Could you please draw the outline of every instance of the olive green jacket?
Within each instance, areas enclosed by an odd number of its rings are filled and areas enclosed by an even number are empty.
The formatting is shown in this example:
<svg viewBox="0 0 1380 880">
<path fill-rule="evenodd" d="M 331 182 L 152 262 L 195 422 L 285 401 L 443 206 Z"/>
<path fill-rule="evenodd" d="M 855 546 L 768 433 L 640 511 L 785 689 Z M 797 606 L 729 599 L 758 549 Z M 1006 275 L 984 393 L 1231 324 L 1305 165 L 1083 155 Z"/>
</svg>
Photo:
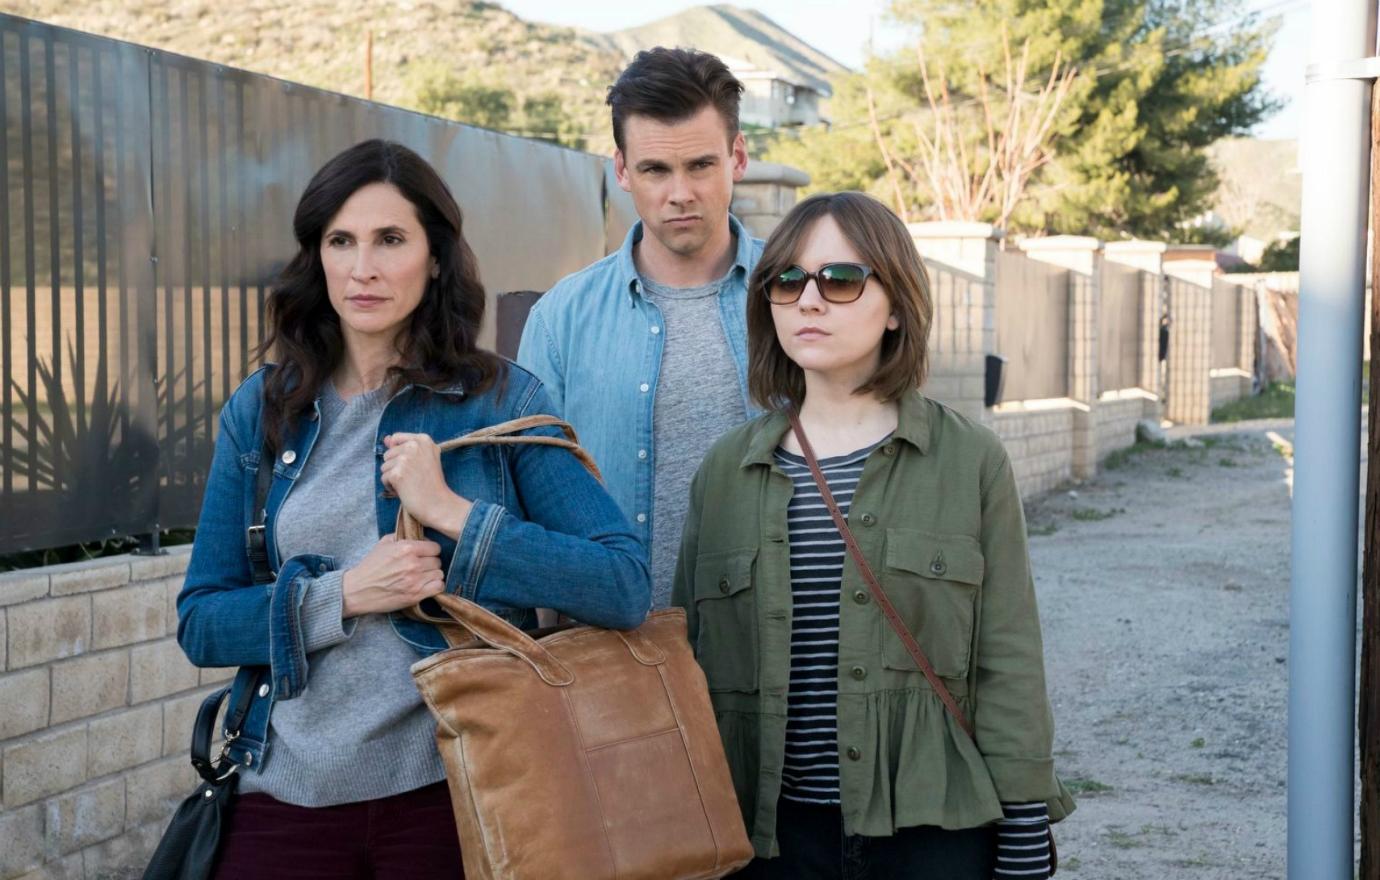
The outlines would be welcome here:
<svg viewBox="0 0 1380 880">
<path fill-rule="evenodd" d="M 851 558 L 844 563 L 840 603 L 838 697 L 841 805 L 846 833 L 886 837 L 902 827 L 932 825 L 952 829 L 978 826 L 1002 818 L 1001 802 L 1047 802 L 1056 821 L 1073 809 L 1073 800 L 1055 777 L 1052 756 L 1053 722 L 1044 679 L 1041 633 L 1028 557 L 1024 517 L 1009 459 L 995 434 L 916 392 L 902 399 L 895 436 L 868 456 L 847 517 L 861 550 L 930 661 L 976 729 L 976 745 L 951 717 L 882 615 Z M 688 613 L 690 639 L 705 672 L 741 808 L 758 856 L 777 855 L 775 829 L 785 744 L 792 618 L 787 512 L 793 482 L 772 462 L 775 450 L 789 426 L 783 413 L 768 413 L 728 433 L 711 448 L 694 479 L 672 599 Z"/>
</svg>

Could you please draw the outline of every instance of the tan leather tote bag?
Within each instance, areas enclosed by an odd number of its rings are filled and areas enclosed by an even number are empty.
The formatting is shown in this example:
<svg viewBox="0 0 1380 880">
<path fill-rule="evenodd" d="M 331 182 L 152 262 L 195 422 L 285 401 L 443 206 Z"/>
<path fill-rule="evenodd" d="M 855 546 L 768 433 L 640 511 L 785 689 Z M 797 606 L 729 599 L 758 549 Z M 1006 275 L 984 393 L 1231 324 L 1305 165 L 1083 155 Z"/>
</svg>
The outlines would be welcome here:
<svg viewBox="0 0 1380 880">
<path fill-rule="evenodd" d="M 426 617 L 440 626 L 452 648 L 413 664 L 412 676 L 437 722 L 437 745 L 446 767 L 467 880 L 685 880 L 720 877 L 747 864 L 752 855 L 703 676 L 688 644 L 683 610 L 656 611 L 639 628 L 626 632 L 579 625 L 529 635 L 471 601 L 445 594 L 436 598 L 448 618 Z M 568 427 L 551 417 L 533 417 L 489 428 L 442 445 L 442 450 L 478 443 L 534 442 L 568 447 L 593 469 Z M 537 425 L 560 425 L 568 439 L 517 434 Z M 419 528 L 402 516 L 399 535 L 419 535 Z"/>
</svg>

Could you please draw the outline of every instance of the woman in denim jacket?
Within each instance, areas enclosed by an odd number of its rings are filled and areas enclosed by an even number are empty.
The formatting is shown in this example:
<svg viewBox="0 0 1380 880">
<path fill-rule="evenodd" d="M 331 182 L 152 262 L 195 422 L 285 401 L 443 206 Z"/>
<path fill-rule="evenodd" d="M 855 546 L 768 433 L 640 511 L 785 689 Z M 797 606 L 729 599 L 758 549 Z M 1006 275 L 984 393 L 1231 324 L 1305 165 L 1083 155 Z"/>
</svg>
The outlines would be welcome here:
<svg viewBox="0 0 1380 880">
<path fill-rule="evenodd" d="M 225 405 L 186 582 L 178 599 L 179 643 L 195 665 L 239 668 L 231 695 L 226 754 L 241 770 L 240 796 L 222 844 L 219 877 L 456 877 L 462 864 L 431 719 L 409 675 L 410 663 L 446 646 L 438 630 L 399 613 L 443 591 L 474 600 L 518 625 L 534 625 L 536 607 L 550 607 L 590 624 L 629 629 L 641 623 L 651 602 L 643 550 L 603 486 L 565 449 L 541 445 L 469 447 L 440 456 L 436 442 L 508 420 L 549 411 L 540 383 L 530 373 L 476 346 L 485 297 L 454 199 L 436 172 L 413 151 L 374 139 L 330 159 L 308 184 L 293 218 L 299 248 L 268 301 L 269 328 L 261 353 L 272 353 L 277 364 L 250 375 Z M 245 537 L 255 517 L 256 481 L 262 467 L 273 468 L 263 523 L 270 583 L 256 583 Z M 426 528 L 426 541 L 395 540 L 392 534 L 401 505 Z"/>
</svg>

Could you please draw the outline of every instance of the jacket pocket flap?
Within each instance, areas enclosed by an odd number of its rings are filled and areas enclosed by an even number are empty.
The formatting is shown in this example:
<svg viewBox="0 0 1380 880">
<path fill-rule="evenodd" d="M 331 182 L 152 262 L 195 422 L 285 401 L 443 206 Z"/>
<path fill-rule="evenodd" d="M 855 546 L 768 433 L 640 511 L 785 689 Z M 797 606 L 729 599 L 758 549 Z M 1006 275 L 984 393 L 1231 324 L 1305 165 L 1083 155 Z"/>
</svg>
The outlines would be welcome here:
<svg viewBox="0 0 1380 880">
<path fill-rule="evenodd" d="M 980 585 L 984 576 L 985 564 L 980 546 L 974 538 L 962 535 L 937 535 L 916 530 L 887 529 L 886 565 L 890 568 L 903 570 L 929 578 Z"/>
<path fill-rule="evenodd" d="M 722 598 L 734 595 L 750 587 L 752 582 L 752 567 L 757 554 L 757 549 L 750 549 L 703 555 L 696 559 L 694 597 L 696 601 Z"/>
</svg>

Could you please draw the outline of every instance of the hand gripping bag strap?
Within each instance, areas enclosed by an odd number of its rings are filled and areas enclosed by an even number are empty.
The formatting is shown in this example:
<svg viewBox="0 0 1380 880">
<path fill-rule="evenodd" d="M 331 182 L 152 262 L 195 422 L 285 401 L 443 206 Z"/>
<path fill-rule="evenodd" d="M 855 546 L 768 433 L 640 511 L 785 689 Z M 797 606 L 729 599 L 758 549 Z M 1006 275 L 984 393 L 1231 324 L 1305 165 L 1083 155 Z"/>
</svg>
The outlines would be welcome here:
<svg viewBox="0 0 1380 880">
<path fill-rule="evenodd" d="M 438 444 L 441 452 L 477 445 L 540 445 L 555 446 L 569 450 L 596 479 L 603 479 L 593 459 L 578 443 L 577 436 L 570 425 L 554 416 L 538 414 L 496 424 Z M 435 625 L 452 648 L 467 641 L 466 631 L 468 627 L 458 627 L 456 618 L 449 616 L 437 616 L 428 612 L 419 604 L 406 609 L 403 613 L 410 618 Z M 398 538 L 408 540 L 424 540 L 423 527 L 403 508 L 399 508 L 395 531 Z M 560 428 L 563 436 L 534 435 L 520 433 L 534 428 L 552 426 Z"/>
</svg>

